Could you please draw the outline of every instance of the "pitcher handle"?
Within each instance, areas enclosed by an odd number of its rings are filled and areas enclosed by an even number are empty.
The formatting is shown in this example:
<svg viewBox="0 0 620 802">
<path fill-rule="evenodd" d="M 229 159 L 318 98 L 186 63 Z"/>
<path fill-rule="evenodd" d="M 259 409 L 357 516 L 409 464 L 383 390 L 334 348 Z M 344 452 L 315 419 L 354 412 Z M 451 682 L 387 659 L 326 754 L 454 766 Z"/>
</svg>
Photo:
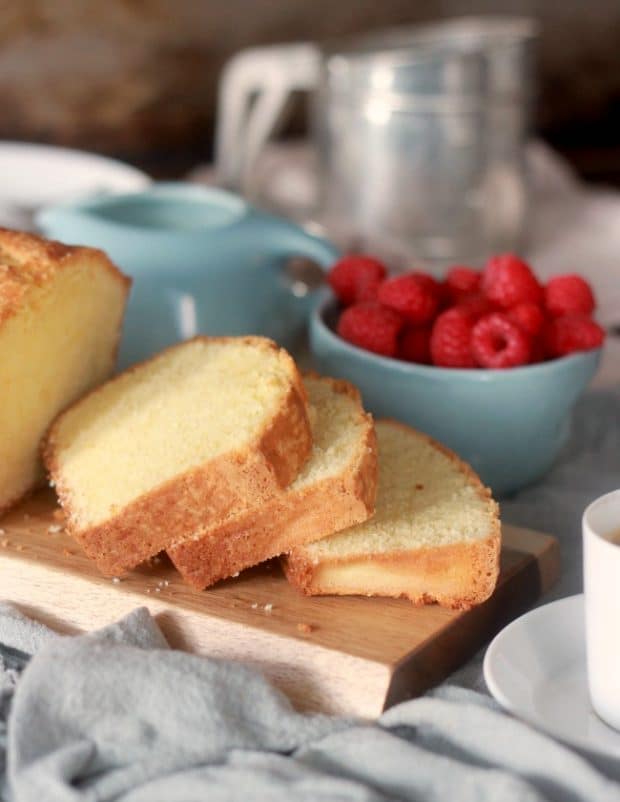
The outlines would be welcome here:
<svg viewBox="0 0 620 802">
<path fill-rule="evenodd" d="M 251 180 L 252 170 L 261 152 L 282 121 L 289 97 L 294 90 L 312 90 L 317 84 L 320 65 L 320 51 L 312 42 L 246 49 L 234 56 L 225 66 L 219 89 L 215 143 L 215 161 L 218 183 L 222 186 L 247 194 L 251 192 Z"/>
</svg>

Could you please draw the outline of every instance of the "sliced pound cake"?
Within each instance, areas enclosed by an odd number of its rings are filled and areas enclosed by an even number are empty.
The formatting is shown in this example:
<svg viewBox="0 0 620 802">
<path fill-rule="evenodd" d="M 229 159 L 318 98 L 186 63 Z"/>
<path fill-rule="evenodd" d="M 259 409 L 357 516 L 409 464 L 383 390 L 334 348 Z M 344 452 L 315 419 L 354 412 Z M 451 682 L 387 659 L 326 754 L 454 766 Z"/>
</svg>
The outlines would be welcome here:
<svg viewBox="0 0 620 802">
<path fill-rule="evenodd" d="M 313 437 L 313 448 L 311 456 L 299 475 L 287 490 L 261 506 L 248 507 L 225 523 L 205 530 L 168 550 L 169 556 L 186 581 L 201 589 L 220 579 L 231 576 L 243 569 L 289 550 L 295 545 L 312 541 L 365 520 L 373 513 L 376 488 L 376 443 L 372 418 L 363 410 L 358 391 L 346 382 L 309 376 L 304 379 L 309 399 Z"/>
<path fill-rule="evenodd" d="M 70 247 L 25 233 L 0 228 L 0 512 L 21 498 L 44 478 L 39 456 L 40 442 L 52 421 L 62 409 L 108 377 L 113 369 L 130 282 L 101 251 L 83 247 Z"/>
<path fill-rule="evenodd" d="M 312 440 L 303 382 L 291 357 L 271 341 L 258 337 L 222 338 L 199 337 L 166 350 L 151 359 L 124 372 L 65 411 L 52 425 L 43 455 L 68 519 L 68 528 L 104 574 L 116 575 L 204 527 L 223 521 L 241 505 L 264 502 L 295 478 L 311 451 Z"/>
<path fill-rule="evenodd" d="M 379 453 L 379 484 L 375 516 L 371 520 L 312 544 L 295 547 L 284 561 L 287 578 L 307 594 L 376 595 L 408 598 L 416 604 L 437 603 L 454 608 L 467 608 L 488 599 L 494 589 L 499 572 L 500 528 L 497 505 L 473 471 L 454 454 L 428 437 L 404 425 L 382 420 L 376 425 Z"/>
</svg>

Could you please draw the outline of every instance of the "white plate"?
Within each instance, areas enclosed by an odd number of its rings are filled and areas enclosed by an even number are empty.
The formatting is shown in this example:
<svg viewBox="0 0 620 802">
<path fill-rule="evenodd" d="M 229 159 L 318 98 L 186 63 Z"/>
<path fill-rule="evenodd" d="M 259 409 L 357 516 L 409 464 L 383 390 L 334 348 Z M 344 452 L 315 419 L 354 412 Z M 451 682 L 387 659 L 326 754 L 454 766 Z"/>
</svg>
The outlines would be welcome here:
<svg viewBox="0 0 620 802">
<path fill-rule="evenodd" d="M 0 142 L 0 225 L 32 229 L 34 213 L 41 207 L 100 192 L 128 192 L 140 189 L 150 183 L 149 177 L 138 169 L 118 161 L 94 154 L 52 146 L 12 142 Z"/>
<path fill-rule="evenodd" d="M 620 760 L 620 733 L 603 723 L 592 710 L 587 686 L 583 595 L 575 595 L 538 608 L 513 621 L 497 635 L 488 648 L 484 661 L 484 676 L 490 692 L 504 708 L 540 729 L 594 757 L 618 764 Z"/>
</svg>

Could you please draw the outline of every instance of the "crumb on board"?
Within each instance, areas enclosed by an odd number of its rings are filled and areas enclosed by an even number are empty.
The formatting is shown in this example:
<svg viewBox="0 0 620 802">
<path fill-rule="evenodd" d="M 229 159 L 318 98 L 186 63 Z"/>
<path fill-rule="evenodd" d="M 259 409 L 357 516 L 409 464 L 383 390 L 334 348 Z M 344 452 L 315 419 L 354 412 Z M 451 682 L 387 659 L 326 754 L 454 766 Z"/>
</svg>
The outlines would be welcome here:
<svg viewBox="0 0 620 802">
<path fill-rule="evenodd" d="M 269 614 L 272 612 L 274 606 L 273 603 L 268 603 L 264 605 L 264 611 Z"/>
<path fill-rule="evenodd" d="M 415 488 L 418 490 L 423 490 L 424 488 L 424 484 L 420 483 L 416 483 Z"/>
<path fill-rule="evenodd" d="M 71 551 L 70 549 L 64 548 L 62 554 L 63 552 L 63 555 L 68 557 L 73 556 L 75 556 L 75 552 Z"/>
<path fill-rule="evenodd" d="M 5 530 L 2 528 L 0 528 L 0 536 L 5 535 Z"/>
<path fill-rule="evenodd" d="M 121 582 L 121 580 L 120 578 L 115 576 L 116 577 L 112 577 L 112 583 L 117 584 Z"/>
<path fill-rule="evenodd" d="M 234 578 L 238 577 L 240 572 L 238 570 L 236 573 L 232 574 L 232 578 Z"/>
<path fill-rule="evenodd" d="M 24 550 L 24 546 L 21 544 L 19 543 L 15 545 L 15 550 L 19 552 L 20 552 Z"/>
<path fill-rule="evenodd" d="M 315 626 L 309 623 L 303 622 L 299 622 L 297 625 L 297 630 L 304 634 L 310 634 L 315 630 Z"/>
<path fill-rule="evenodd" d="M 3 538 L 0 542 L 0 546 L 3 548 L 8 548 L 10 545 L 10 540 L 7 538 Z"/>
<path fill-rule="evenodd" d="M 258 608 L 258 604 L 259 603 L 255 602 L 250 605 L 251 607 L 251 609 L 256 609 Z"/>
<path fill-rule="evenodd" d="M 56 534 L 62 531 L 63 527 L 59 524 L 54 524 L 49 526 L 47 530 L 49 534 Z"/>
</svg>

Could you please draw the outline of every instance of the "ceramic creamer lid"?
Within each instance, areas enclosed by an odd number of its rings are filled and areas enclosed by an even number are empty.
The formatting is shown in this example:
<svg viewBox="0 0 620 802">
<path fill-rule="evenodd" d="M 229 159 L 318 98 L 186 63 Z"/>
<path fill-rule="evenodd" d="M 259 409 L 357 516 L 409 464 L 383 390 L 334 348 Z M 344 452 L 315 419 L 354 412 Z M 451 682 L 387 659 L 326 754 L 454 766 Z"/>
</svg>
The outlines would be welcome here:
<svg viewBox="0 0 620 802">
<path fill-rule="evenodd" d="M 248 205 L 242 198 L 220 189 L 204 187 L 180 182 L 157 183 L 139 192 L 93 196 L 70 203 L 46 207 L 37 215 L 37 222 L 45 230 L 64 229 L 89 225 L 120 234 L 149 235 L 155 234 L 178 238 L 202 236 L 207 237 L 242 220 L 248 211 Z"/>
</svg>

